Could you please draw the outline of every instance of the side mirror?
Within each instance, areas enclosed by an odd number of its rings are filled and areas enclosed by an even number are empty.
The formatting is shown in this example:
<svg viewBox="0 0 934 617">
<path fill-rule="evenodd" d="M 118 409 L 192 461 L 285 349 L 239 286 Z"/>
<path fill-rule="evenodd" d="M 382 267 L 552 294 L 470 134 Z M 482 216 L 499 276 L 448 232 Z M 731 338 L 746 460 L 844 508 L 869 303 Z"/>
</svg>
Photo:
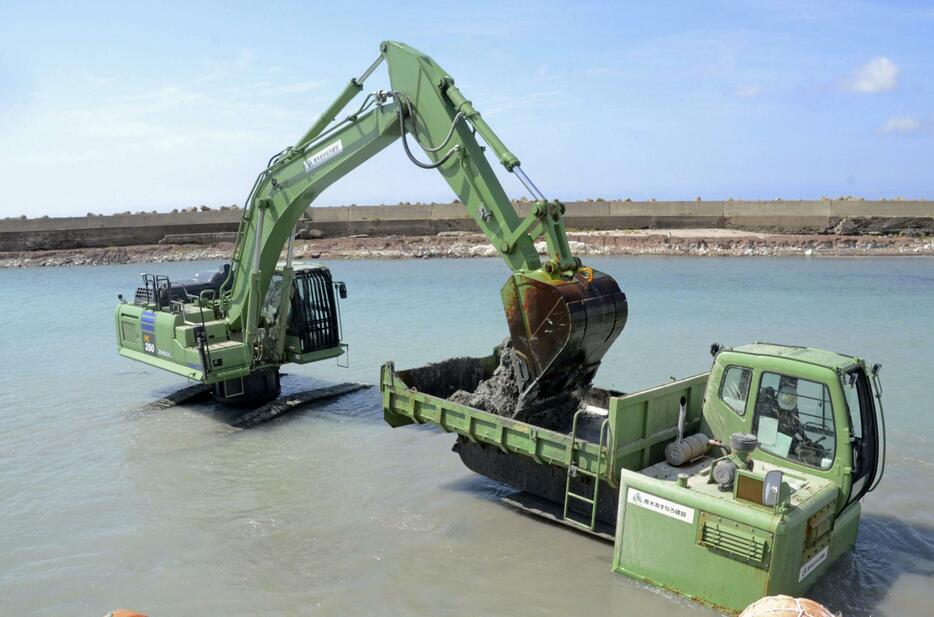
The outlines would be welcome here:
<svg viewBox="0 0 934 617">
<path fill-rule="evenodd" d="M 783 478 L 783 472 L 780 470 L 772 470 L 767 472 L 763 483 L 762 500 L 762 504 L 769 507 L 774 507 L 779 503 Z"/>
<path fill-rule="evenodd" d="M 347 298 L 347 288 L 345 282 L 338 282 L 334 284 L 337 288 L 339 296 L 342 300 Z"/>
<path fill-rule="evenodd" d="M 877 376 L 881 370 L 882 366 L 880 363 L 877 363 L 873 365 L 871 369 L 871 373 L 873 376 Z"/>
</svg>

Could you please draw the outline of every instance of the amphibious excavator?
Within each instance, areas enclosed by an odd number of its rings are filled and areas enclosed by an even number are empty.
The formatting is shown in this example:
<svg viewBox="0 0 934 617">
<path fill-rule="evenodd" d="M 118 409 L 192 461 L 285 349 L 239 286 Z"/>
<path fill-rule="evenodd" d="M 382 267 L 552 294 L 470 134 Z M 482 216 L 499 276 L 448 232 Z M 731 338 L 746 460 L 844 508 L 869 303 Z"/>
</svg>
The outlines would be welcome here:
<svg viewBox="0 0 934 617">
<path fill-rule="evenodd" d="M 588 387 L 606 351 L 623 328 L 627 314 L 626 298 L 612 277 L 584 265 L 570 251 L 564 228 L 564 204 L 546 198 L 521 168 L 520 160 L 507 148 L 456 85 L 454 79 L 429 57 L 401 42 L 382 42 L 378 58 L 357 78 L 351 79 L 339 96 L 295 144 L 274 155 L 256 179 L 245 206 L 228 274 L 218 284 L 200 287 L 197 295 L 164 276 L 147 275 L 133 302 L 121 301 L 116 310 L 116 330 L 120 354 L 212 386 L 214 398 L 223 403 L 268 401 L 280 393 L 279 367 L 290 362 L 307 364 L 343 354 L 334 282 L 326 266 L 293 264 L 292 237 L 304 210 L 328 187 L 398 139 L 407 158 L 420 168 L 437 170 L 513 272 L 502 287 L 502 298 L 515 355 L 521 406 L 562 397 Z M 516 176 L 533 197 L 527 212 L 520 214 L 510 201 L 486 157 L 486 146 L 506 170 Z M 360 105 L 338 121 L 338 116 L 363 90 L 364 82 L 383 61 L 388 67 L 390 88 L 366 93 Z M 542 235 L 548 250 L 543 262 L 534 243 Z M 427 161 L 414 153 L 409 140 L 419 147 Z M 285 248 L 285 262 L 277 264 Z"/>
</svg>

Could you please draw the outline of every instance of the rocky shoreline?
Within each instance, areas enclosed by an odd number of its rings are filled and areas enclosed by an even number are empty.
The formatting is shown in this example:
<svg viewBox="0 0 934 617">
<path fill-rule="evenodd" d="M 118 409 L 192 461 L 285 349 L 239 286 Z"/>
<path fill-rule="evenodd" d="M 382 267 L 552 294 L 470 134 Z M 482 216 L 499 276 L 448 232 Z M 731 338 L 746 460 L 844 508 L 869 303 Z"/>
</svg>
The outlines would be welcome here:
<svg viewBox="0 0 934 617">
<path fill-rule="evenodd" d="M 770 234 L 720 229 L 654 229 L 575 232 L 568 233 L 572 253 L 583 257 L 615 255 L 730 256 L 885 256 L 934 255 L 934 237 L 894 235 L 796 235 Z M 498 254 L 482 234 L 466 232 L 442 232 L 432 236 L 371 236 L 361 235 L 296 241 L 296 257 L 300 259 L 392 259 L 493 257 Z M 0 268 L 14 268 L 168 262 L 228 259 L 233 250 L 233 243 L 222 242 L 210 245 L 175 245 L 169 244 L 80 249 L 0 252 Z M 544 254 L 544 242 L 539 242 L 538 249 Z"/>
</svg>

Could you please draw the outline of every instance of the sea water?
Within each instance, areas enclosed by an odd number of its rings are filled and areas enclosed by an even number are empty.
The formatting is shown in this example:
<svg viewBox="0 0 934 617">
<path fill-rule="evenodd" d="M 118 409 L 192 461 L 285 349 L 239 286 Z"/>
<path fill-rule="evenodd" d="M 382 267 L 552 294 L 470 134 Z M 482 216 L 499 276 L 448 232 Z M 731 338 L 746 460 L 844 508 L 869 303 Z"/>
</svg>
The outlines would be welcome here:
<svg viewBox="0 0 934 617">
<path fill-rule="evenodd" d="M 498 499 L 510 490 L 469 472 L 450 450 L 455 437 L 422 426 L 391 429 L 383 422 L 378 389 L 365 390 L 246 431 L 233 431 L 209 405 L 142 412 L 144 404 L 187 384 L 184 379 L 117 356 L 113 315 L 118 293 L 131 297 L 143 270 L 182 279 L 217 262 L 0 270 L 0 612 L 4 615 L 97 615 L 124 606 L 156 616 L 209 614 L 240 615 L 696 615 L 712 611 L 610 572 L 612 545 L 514 511 Z M 808 594 L 836 611 L 851 615 L 928 615 L 934 602 L 934 403 L 934 258 L 737 258 L 615 257 L 589 262 L 615 277 L 629 298 L 629 321 L 598 373 L 597 384 L 630 392 L 709 369 L 709 346 L 765 341 L 821 347 L 881 362 L 888 430 L 888 466 L 880 488 L 866 498 L 855 552 L 842 558 Z M 454 356 L 486 354 L 508 334 L 498 292 L 509 271 L 498 259 L 329 262 L 335 278 L 347 282 L 350 296 L 341 304 L 344 339 L 350 346 L 348 369 L 333 362 L 284 368 L 286 390 L 344 381 L 376 382 L 383 361 L 405 369 Z"/>
</svg>

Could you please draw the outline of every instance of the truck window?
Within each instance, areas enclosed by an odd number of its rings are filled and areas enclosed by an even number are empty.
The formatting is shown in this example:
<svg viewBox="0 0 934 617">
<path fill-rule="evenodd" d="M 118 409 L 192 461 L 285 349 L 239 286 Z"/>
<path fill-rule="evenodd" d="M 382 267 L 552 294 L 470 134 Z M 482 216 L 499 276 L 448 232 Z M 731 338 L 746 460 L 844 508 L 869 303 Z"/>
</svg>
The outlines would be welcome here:
<svg viewBox="0 0 934 617">
<path fill-rule="evenodd" d="M 730 366 L 725 370 L 721 384 L 720 395 L 721 400 L 729 407 L 739 415 L 744 415 L 746 403 L 748 396 L 752 373 L 749 369 L 736 366 Z"/>
<path fill-rule="evenodd" d="M 853 437 L 857 439 L 862 439 L 862 426 L 861 407 L 857 385 L 859 374 L 856 370 L 847 374 L 843 381 L 843 388 L 845 395 L 851 426 L 851 432 Z"/>
<path fill-rule="evenodd" d="M 753 428 L 763 450 L 777 456 L 823 469 L 830 469 L 834 460 L 836 436 L 832 405 L 828 388 L 823 384 L 799 378 L 771 373 L 763 373 L 755 409 Z"/>
</svg>

